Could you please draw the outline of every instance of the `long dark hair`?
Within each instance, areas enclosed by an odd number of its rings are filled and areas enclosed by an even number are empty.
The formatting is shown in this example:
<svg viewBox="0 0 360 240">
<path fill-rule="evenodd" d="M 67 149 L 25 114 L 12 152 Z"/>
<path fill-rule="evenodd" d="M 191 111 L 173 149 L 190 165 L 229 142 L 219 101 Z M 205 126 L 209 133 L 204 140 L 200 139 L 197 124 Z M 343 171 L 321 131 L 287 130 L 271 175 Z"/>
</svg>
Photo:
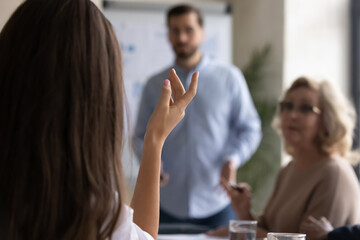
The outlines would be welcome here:
<svg viewBox="0 0 360 240">
<path fill-rule="evenodd" d="M 4 223 L 1 227 L 8 239 L 104 239 L 112 235 L 121 210 L 122 195 L 122 184 L 121 153 L 123 141 L 123 86 L 120 50 L 111 25 L 93 3 L 88 0 L 26 0 L 14 13 L 3 29 L 0 36 L 0 218 Z"/>
</svg>

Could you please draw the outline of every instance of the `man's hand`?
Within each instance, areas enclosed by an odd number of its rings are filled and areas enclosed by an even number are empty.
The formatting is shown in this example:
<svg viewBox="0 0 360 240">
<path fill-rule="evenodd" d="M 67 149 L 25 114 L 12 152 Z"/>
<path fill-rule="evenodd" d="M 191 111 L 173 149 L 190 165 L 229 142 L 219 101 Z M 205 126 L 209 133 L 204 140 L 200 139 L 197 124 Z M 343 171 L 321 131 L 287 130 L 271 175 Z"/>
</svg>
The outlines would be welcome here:
<svg viewBox="0 0 360 240">
<path fill-rule="evenodd" d="M 221 174 L 220 179 L 223 179 L 228 182 L 232 183 L 236 183 L 236 177 L 237 169 L 232 161 L 229 160 L 224 163 L 221 170 Z"/>
</svg>

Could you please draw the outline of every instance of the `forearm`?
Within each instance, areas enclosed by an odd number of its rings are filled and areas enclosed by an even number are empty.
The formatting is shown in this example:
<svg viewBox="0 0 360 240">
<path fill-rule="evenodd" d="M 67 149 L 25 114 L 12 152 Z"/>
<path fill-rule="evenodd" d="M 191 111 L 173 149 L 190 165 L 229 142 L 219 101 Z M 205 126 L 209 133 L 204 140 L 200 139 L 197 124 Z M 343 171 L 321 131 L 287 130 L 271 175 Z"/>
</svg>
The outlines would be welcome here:
<svg viewBox="0 0 360 240">
<path fill-rule="evenodd" d="M 142 158 L 134 194 L 132 199 L 131 206 L 134 210 L 134 222 L 143 230 L 147 232 L 156 239 L 158 230 L 159 206 L 159 183 L 160 173 L 161 151 L 163 143 L 157 140 L 152 138 L 152 136 L 145 136 L 143 148 Z"/>
<path fill-rule="evenodd" d="M 161 151 L 166 138 L 183 117 L 187 106 L 195 95 L 197 86 L 198 73 L 194 73 L 189 88 L 188 92 L 185 92 L 183 86 L 174 69 L 170 71 L 169 79 L 165 80 L 162 87 L 162 93 L 160 99 L 147 124 L 146 131 L 144 138 L 143 152 L 137 181 L 131 205 L 134 210 L 133 220 L 142 230 L 147 232 L 156 239 L 158 230 L 159 218 L 159 185 L 161 161 Z M 171 97 L 172 89 L 174 92 L 174 98 Z"/>
</svg>

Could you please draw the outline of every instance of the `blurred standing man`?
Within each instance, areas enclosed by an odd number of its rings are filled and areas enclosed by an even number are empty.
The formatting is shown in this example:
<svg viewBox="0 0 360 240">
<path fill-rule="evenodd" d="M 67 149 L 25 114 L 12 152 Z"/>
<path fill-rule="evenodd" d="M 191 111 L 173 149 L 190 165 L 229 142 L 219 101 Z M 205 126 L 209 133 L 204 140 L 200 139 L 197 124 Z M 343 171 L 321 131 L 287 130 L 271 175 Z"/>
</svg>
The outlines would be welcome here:
<svg viewBox="0 0 360 240">
<path fill-rule="evenodd" d="M 229 219 L 236 218 L 229 201 L 225 194 L 219 188 L 220 177 L 235 182 L 237 168 L 248 160 L 257 148 L 261 139 L 261 124 L 257 113 L 255 109 L 244 78 L 240 70 L 234 66 L 218 63 L 200 52 L 199 47 L 204 38 L 203 19 L 199 10 L 189 5 L 179 5 L 169 10 L 167 16 L 168 32 L 169 40 L 176 55 L 176 60 L 173 66 L 152 77 L 145 86 L 140 104 L 134 139 L 134 150 L 140 159 L 143 140 L 148 120 L 158 101 L 160 87 L 164 79 L 168 78 L 168 73 L 171 68 L 175 69 L 185 88 L 188 89 L 193 71 L 199 71 L 198 91 L 197 95 L 187 109 L 185 117 L 173 131 L 165 142 L 162 154 L 163 171 L 169 175 L 167 183 L 161 188 L 160 199 L 160 223 L 189 223 L 205 225 L 211 228 L 228 224 Z"/>
</svg>

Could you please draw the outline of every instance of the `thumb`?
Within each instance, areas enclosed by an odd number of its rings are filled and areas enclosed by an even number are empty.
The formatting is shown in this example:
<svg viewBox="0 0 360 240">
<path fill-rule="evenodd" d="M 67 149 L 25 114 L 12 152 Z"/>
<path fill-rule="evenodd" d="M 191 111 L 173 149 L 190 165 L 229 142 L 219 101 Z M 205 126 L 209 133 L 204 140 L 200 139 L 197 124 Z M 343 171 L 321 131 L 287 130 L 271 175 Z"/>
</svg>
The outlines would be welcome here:
<svg viewBox="0 0 360 240">
<path fill-rule="evenodd" d="M 171 87 L 170 82 L 167 78 L 163 83 L 162 88 L 162 92 L 159 104 L 163 106 L 168 106 L 171 98 Z"/>
</svg>

